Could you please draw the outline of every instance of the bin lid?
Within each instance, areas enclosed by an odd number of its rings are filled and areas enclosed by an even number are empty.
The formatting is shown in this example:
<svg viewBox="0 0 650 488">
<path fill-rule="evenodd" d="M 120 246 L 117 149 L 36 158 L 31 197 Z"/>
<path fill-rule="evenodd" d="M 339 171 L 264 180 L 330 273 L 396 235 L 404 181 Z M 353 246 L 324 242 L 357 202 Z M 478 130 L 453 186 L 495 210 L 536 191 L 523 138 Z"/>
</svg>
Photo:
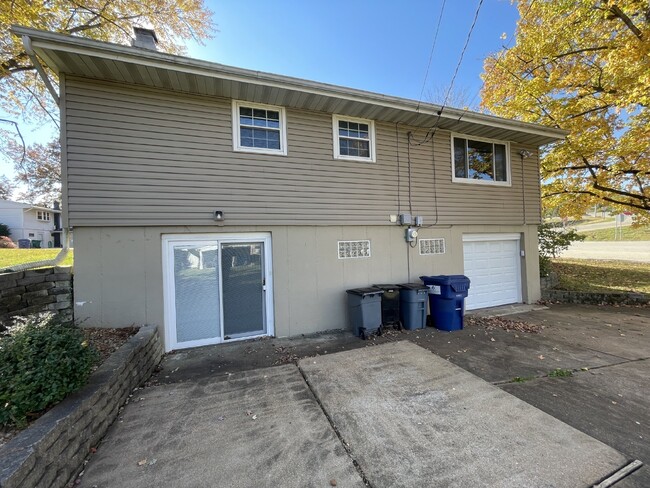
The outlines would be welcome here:
<svg viewBox="0 0 650 488">
<path fill-rule="evenodd" d="M 436 276 L 421 276 L 420 278 L 425 285 L 441 285 L 464 284 L 469 285 L 470 281 L 469 278 L 463 275 L 440 275 Z"/>
<path fill-rule="evenodd" d="M 398 286 L 403 289 L 412 290 L 426 290 L 427 286 L 423 284 L 419 283 L 405 283 L 403 284 L 399 284 Z"/>
<path fill-rule="evenodd" d="M 365 287 L 367 288 L 362 288 L 352 289 L 346 290 L 347 293 L 362 296 L 364 296 L 382 294 L 384 293 L 384 291 L 378 288 L 374 287 Z"/>
<path fill-rule="evenodd" d="M 396 291 L 399 287 L 399 285 L 395 284 L 374 284 L 373 287 L 375 287 L 385 291 Z"/>
</svg>

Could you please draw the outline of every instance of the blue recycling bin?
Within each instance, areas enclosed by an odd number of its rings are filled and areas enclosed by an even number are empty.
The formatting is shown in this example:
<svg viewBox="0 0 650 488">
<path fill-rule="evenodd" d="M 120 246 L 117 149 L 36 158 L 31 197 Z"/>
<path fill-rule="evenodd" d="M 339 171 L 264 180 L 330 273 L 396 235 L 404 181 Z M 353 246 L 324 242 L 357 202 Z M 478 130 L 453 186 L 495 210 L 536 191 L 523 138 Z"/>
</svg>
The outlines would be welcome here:
<svg viewBox="0 0 650 488">
<path fill-rule="evenodd" d="M 470 284 L 469 278 L 463 275 L 441 275 L 439 276 L 425 276 L 419 277 L 429 289 L 429 301 L 432 321 L 435 328 L 446 331 L 462 330 L 464 323 L 465 299 L 468 295 Z"/>
</svg>

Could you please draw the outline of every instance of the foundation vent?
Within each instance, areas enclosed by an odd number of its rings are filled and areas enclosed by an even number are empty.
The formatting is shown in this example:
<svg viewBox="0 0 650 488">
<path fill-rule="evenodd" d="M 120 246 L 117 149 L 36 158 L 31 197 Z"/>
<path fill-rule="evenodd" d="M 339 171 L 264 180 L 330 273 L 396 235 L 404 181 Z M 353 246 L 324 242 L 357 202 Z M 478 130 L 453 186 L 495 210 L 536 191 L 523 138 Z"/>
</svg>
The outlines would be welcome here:
<svg viewBox="0 0 650 488">
<path fill-rule="evenodd" d="M 370 245 L 370 240 L 357 240 L 353 241 L 338 241 L 338 259 L 363 258 L 367 258 L 371 256 Z"/>
<path fill-rule="evenodd" d="M 445 253 L 445 238 L 434 238 L 432 239 L 419 239 L 419 255 L 436 255 Z"/>
</svg>

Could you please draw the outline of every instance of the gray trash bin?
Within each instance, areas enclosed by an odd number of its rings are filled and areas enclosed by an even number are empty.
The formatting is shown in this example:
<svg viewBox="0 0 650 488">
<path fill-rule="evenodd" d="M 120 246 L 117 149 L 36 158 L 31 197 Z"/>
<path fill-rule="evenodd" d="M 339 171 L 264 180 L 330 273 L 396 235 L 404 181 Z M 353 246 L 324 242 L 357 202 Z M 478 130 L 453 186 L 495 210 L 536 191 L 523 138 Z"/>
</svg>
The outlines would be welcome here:
<svg viewBox="0 0 650 488">
<path fill-rule="evenodd" d="M 400 289 L 400 315 L 403 327 L 408 330 L 421 329 L 426 327 L 427 310 L 428 287 L 418 283 L 408 283 L 399 285 Z"/>
<path fill-rule="evenodd" d="M 18 239 L 18 247 L 21 249 L 27 249 L 31 247 L 31 243 L 30 239 Z"/>
<path fill-rule="evenodd" d="M 348 298 L 349 317 L 350 325 L 355 336 L 360 337 L 364 339 L 373 334 L 381 335 L 382 315 L 382 308 L 381 303 L 383 290 L 373 287 L 362 288 L 346 290 Z"/>
</svg>

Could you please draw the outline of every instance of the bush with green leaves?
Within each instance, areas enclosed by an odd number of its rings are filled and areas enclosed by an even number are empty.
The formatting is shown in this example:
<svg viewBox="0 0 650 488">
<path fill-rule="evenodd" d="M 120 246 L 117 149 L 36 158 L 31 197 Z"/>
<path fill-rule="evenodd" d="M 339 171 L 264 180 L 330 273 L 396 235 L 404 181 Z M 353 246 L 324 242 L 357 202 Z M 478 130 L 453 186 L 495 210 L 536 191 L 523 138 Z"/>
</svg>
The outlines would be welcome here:
<svg viewBox="0 0 650 488">
<path fill-rule="evenodd" d="M 550 262 L 551 258 L 558 257 L 560 253 L 568 248 L 574 241 L 583 241 L 586 237 L 578 233 L 573 229 L 563 229 L 552 223 L 548 222 L 538 226 L 540 273 L 541 276 L 547 276 L 550 272 Z"/>
<path fill-rule="evenodd" d="M 3 223 L 0 223 L 0 236 L 9 237 L 11 236 L 11 232 L 9 226 Z"/>
<path fill-rule="evenodd" d="M 98 360 L 98 352 L 88 345 L 80 328 L 60 315 L 45 313 L 17 319 L 15 325 L 11 327 L 0 336 L 0 425 L 24 426 L 29 420 L 48 407 L 58 402 L 85 384 L 92 369 Z"/>
</svg>

